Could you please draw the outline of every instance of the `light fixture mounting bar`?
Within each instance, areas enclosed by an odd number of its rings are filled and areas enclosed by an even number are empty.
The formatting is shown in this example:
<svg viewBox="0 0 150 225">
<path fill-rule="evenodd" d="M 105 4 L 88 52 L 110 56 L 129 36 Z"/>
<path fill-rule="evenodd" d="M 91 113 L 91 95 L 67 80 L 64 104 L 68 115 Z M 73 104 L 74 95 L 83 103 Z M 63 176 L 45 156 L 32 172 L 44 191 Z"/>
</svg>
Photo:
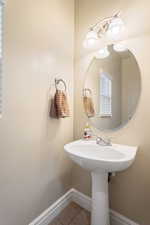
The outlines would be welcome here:
<svg viewBox="0 0 150 225">
<path fill-rule="evenodd" d="M 98 21 L 98 22 L 91 26 L 91 29 L 95 29 L 97 26 L 106 22 L 108 22 L 117 17 L 120 17 L 121 13 L 121 11 L 118 12 L 114 14 L 114 15 L 109 17 L 105 17 L 104 19 Z"/>
</svg>

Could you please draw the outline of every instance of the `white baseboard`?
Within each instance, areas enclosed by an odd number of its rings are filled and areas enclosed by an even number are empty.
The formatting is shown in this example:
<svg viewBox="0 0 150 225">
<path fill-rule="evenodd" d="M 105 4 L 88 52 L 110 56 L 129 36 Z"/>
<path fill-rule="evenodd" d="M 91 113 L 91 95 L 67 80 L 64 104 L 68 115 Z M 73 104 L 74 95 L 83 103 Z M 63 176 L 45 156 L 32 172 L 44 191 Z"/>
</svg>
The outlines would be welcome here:
<svg viewBox="0 0 150 225">
<path fill-rule="evenodd" d="M 64 208 L 72 201 L 76 202 L 79 205 L 85 209 L 89 211 L 91 211 L 91 198 L 78 191 L 74 189 L 70 189 L 67 193 L 60 198 L 46 210 L 38 217 L 32 222 L 28 225 L 48 225 Z M 111 225 L 140 225 L 136 223 L 118 213 L 112 210 L 110 210 L 110 217 Z"/>
<path fill-rule="evenodd" d="M 49 225 L 49 224 L 63 209 L 72 201 L 72 197 L 73 193 L 72 194 L 72 189 L 70 190 L 65 194 L 61 197 L 47 209 L 39 216 L 33 221 L 28 225 Z"/>
<path fill-rule="evenodd" d="M 72 189 L 72 201 L 78 204 L 79 205 L 83 208 L 89 211 L 91 211 L 91 198 L 78 191 L 74 189 Z"/>
<path fill-rule="evenodd" d="M 133 221 L 132 221 L 126 217 L 118 213 L 113 210 L 110 209 L 110 217 L 111 225 L 140 225 L 138 224 Z"/>
</svg>

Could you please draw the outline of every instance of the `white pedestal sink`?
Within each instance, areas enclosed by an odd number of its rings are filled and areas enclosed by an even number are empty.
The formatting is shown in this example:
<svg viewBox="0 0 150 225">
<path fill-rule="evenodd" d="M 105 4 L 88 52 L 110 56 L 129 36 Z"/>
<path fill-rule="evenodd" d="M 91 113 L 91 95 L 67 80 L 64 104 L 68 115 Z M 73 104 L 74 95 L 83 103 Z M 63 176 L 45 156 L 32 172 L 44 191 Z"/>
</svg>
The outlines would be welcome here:
<svg viewBox="0 0 150 225">
<path fill-rule="evenodd" d="M 65 145 L 64 148 L 67 153 L 71 159 L 83 168 L 91 172 L 92 176 L 92 221 L 91 225 L 109 225 L 109 213 L 108 192 L 108 172 L 122 171 L 128 168 L 133 162 L 135 158 L 137 150 L 137 147 L 133 147 L 124 145 L 112 144 L 112 146 L 101 146 L 97 144 L 95 140 L 79 140 Z"/>
</svg>

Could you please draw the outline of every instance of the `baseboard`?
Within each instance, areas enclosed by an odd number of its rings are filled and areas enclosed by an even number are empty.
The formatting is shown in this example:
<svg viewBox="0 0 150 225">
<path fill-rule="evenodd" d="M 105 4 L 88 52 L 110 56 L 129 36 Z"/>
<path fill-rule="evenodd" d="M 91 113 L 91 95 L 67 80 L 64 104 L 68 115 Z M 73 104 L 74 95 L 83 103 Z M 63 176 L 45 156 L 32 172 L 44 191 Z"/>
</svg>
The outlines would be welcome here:
<svg viewBox="0 0 150 225">
<path fill-rule="evenodd" d="M 74 189 L 72 189 L 72 200 L 82 207 L 89 211 L 91 211 L 91 198 L 78 191 Z M 111 225 L 140 225 L 136 223 L 125 217 L 118 213 L 113 210 L 110 209 L 110 217 Z"/>
<path fill-rule="evenodd" d="M 70 190 L 61 197 L 53 204 L 47 209 L 39 216 L 33 221 L 28 225 L 49 225 L 49 224 L 66 206 L 72 201 L 73 189 Z"/>
<path fill-rule="evenodd" d="M 83 208 L 89 211 L 91 211 L 91 198 L 78 191 L 74 189 L 72 189 L 72 201 L 73 201 L 79 205 Z"/>
<path fill-rule="evenodd" d="M 91 198 L 78 191 L 74 189 L 70 189 L 67 193 L 60 198 L 46 210 L 38 217 L 32 222 L 28 225 L 48 225 L 68 204 L 72 201 L 76 202 L 79 205 L 85 209 L 89 211 L 91 211 Z M 140 225 L 136 223 L 118 213 L 112 210 L 110 210 L 110 217 L 111 225 Z"/>
<path fill-rule="evenodd" d="M 111 225 L 140 225 L 138 224 L 124 216 L 118 213 L 113 210 L 110 209 L 110 217 Z"/>
</svg>

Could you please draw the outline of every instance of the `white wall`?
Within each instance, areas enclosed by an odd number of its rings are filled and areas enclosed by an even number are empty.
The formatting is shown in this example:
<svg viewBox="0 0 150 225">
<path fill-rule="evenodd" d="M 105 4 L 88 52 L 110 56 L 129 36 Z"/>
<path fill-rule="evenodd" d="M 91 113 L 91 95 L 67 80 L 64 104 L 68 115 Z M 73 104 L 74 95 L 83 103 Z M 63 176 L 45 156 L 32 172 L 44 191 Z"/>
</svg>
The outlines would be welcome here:
<svg viewBox="0 0 150 225">
<path fill-rule="evenodd" d="M 4 63 L 3 96 L 3 115 L 0 121 L 0 225 L 26 225 L 53 203 L 58 198 L 70 188 L 71 180 L 70 173 L 72 163 L 63 152 L 63 145 L 72 140 L 73 136 L 73 63 L 74 29 L 74 0 L 55 0 L 51 1 L 47 0 L 7 0 L 6 3 L 4 23 Z M 58 74 L 67 81 L 69 102 L 72 117 L 59 120 L 53 120 L 48 117 L 49 105 L 49 89 L 51 84 L 54 84 L 54 77 Z"/>
</svg>

